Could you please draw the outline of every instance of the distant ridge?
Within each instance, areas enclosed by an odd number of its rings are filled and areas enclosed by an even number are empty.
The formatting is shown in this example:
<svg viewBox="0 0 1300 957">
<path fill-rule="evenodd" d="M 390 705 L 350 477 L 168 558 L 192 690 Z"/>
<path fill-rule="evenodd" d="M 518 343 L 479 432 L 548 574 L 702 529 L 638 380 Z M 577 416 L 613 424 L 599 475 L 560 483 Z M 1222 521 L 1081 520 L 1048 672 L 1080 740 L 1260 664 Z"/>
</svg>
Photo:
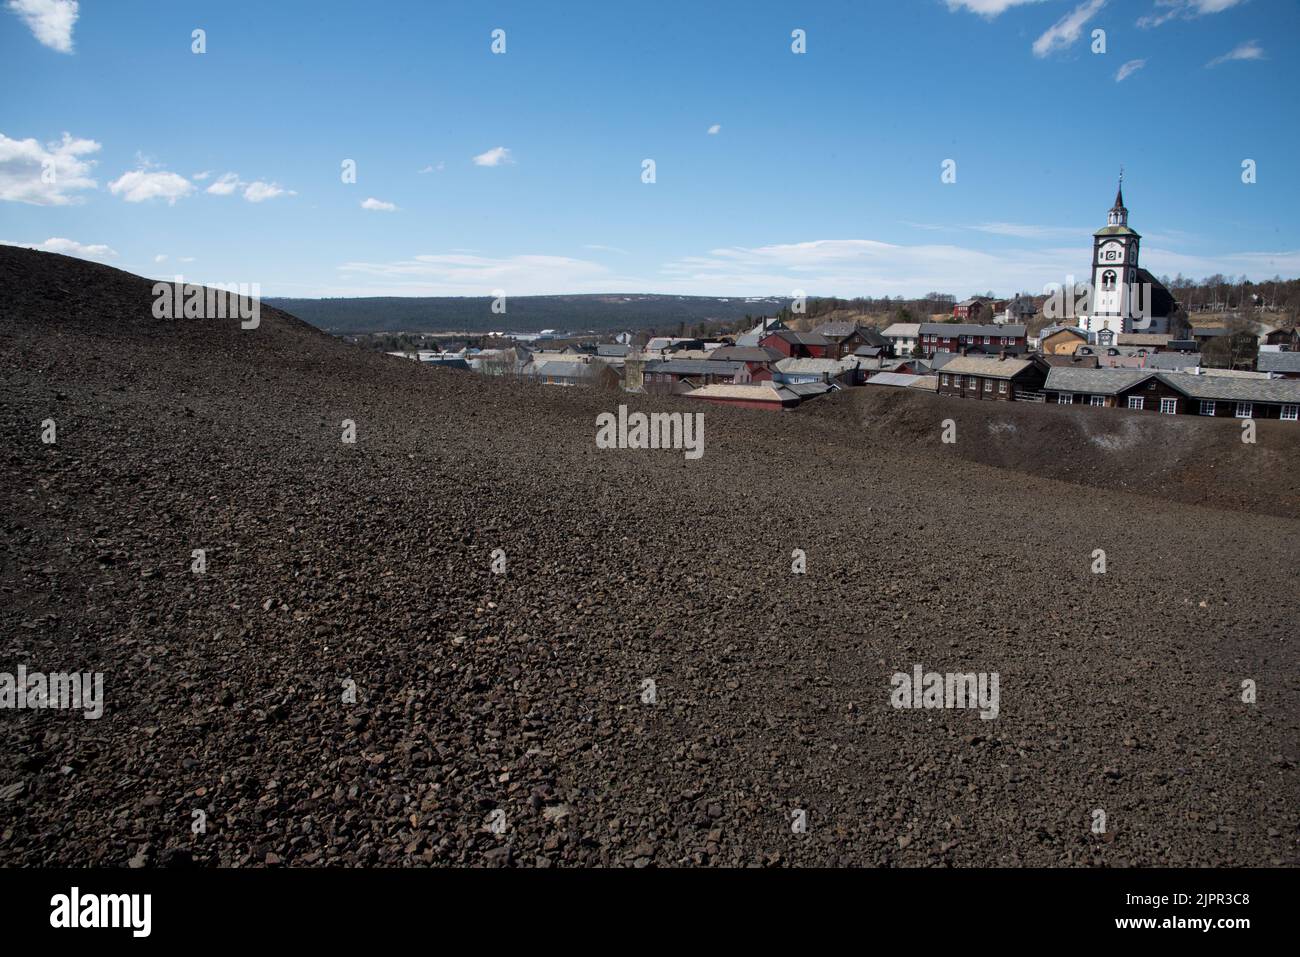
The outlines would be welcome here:
<svg viewBox="0 0 1300 957">
<path fill-rule="evenodd" d="M 492 312 L 492 297 L 379 297 L 314 299 L 269 297 L 262 301 L 291 313 L 332 334 L 358 334 L 378 332 L 504 331 L 537 332 L 543 329 L 609 331 L 652 327 L 665 328 L 685 323 L 688 327 L 704 322 L 735 322 L 747 316 L 773 315 L 791 301 L 785 298 L 740 298 L 637 294 L 593 294 L 508 297 L 504 314 Z"/>
</svg>

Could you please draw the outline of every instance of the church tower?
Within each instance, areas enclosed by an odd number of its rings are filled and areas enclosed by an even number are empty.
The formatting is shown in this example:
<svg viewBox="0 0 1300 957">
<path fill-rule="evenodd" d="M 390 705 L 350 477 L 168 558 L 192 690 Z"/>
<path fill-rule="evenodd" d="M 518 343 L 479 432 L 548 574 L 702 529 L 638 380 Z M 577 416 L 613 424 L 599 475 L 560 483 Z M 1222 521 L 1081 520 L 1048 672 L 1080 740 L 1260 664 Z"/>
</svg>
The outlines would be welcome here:
<svg viewBox="0 0 1300 957">
<path fill-rule="evenodd" d="M 1103 345 L 1114 344 L 1115 336 L 1133 331 L 1133 319 L 1140 314 L 1140 298 L 1138 279 L 1138 264 L 1140 235 L 1128 226 L 1128 211 L 1122 198 L 1122 170 L 1115 202 L 1108 215 L 1108 224 L 1094 234 L 1091 300 L 1087 315 L 1081 316 L 1081 326 L 1089 335 L 1090 342 Z"/>
</svg>

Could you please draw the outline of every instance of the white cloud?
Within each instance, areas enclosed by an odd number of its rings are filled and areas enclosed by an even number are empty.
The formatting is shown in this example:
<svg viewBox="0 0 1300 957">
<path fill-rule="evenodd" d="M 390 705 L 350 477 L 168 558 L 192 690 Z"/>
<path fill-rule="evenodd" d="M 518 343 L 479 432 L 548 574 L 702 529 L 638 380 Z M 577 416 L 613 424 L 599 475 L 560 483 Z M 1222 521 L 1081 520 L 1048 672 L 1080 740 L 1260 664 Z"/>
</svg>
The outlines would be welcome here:
<svg viewBox="0 0 1300 957">
<path fill-rule="evenodd" d="M 213 195 L 224 196 L 232 194 L 243 185 L 236 173 L 229 172 L 224 174 L 207 187 L 206 192 Z"/>
<path fill-rule="evenodd" d="M 498 146 L 473 157 L 474 165 L 493 167 L 514 162 L 510 149 Z"/>
<path fill-rule="evenodd" d="M 1101 9 L 1107 0 L 1085 0 L 1080 5 L 1059 20 L 1039 37 L 1032 46 L 1034 55 L 1041 58 L 1059 50 L 1072 46 L 1079 38 L 1083 28 Z"/>
<path fill-rule="evenodd" d="M 599 263 L 567 257 L 544 255 L 519 255 L 496 258 L 465 254 L 416 255 L 411 259 L 385 263 L 349 262 L 338 267 L 347 280 L 363 277 L 374 284 L 366 287 L 371 295 L 387 290 L 396 295 L 489 295 L 493 289 L 506 289 L 511 295 L 552 294 L 580 291 L 601 292 L 623 287 L 633 291 L 641 280 L 620 279 Z"/>
<path fill-rule="evenodd" d="M 1155 0 L 1155 8 L 1157 12 L 1139 18 L 1137 25 L 1142 28 L 1153 28 L 1175 19 L 1189 19 L 1201 16 L 1219 13 L 1238 5 L 1243 0 Z"/>
<path fill-rule="evenodd" d="M 823 240 L 753 247 L 726 247 L 668 262 L 652 275 L 627 275 L 590 260 L 537 254 L 504 256 L 460 254 L 421 255 L 393 262 L 349 262 L 339 266 L 340 283 L 325 289 L 312 287 L 311 296 L 411 295 L 483 296 L 502 288 L 512 295 L 651 292 L 735 297 L 786 295 L 799 288 L 813 295 L 889 295 L 918 296 L 935 289 L 961 295 L 992 289 L 1005 295 L 1024 290 L 1042 292 L 1048 284 L 1087 279 L 1092 241 L 1084 229 L 1081 239 L 1050 247 L 1001 249 L 991 253 L 954 244 L 903 245 L 863 239 Z M 1231 253 L 1213 257 L 1195 257 L 1150 247 L 1143 249 L 1144 264 L 1156 274 L 1209 275 L 1219 271 L 1263 280 L 1276 274 L 1300 275 L 1300 251 Z"/>
<path fill-rule="evenodd" d="M 195 257 L 179 257 L 179 261 L 185 263 L 195 262 Z"/>
<path fill-rule="evenodd" d="M 707 133 L 710 135 L 715 135 L 719 133 L 721 129 L 720 124 L 713 124 L 708 128 Z"/>
<path fill-rule="evenodd" d="M 204 171 L 193 174 L 190 178 L 195 182 L 201 182 L 207 179 L 211 176 L 211 171 Z"/>
<path fill-rule="evenodd" d="M 1215 58 L 1206 64 L 1207 68 L 1211 68 L 1226 62 L 1258 60 L 1267 59 L 1263 49 L 1258 45 L 1257 41 L 1251 40 L 1238 45 L 1237 47 L 1225 54 Z"/>
<path fill-rule="evenodd" d="M 154 263 L 160 263 L 165 262 L 169 257 L 165 254 L 158 254 L 154 256 Z"/>
<path fill-rule="evenodd" d="M 372 197 L 366 199 L 360 204 L 363 209 L 374 211 L 393 212 L 399 208 L 393 203 L 379 200 Z"/>
<path fill-rule="evenodd" d="M 595 251 L 610 252 L 626 255 L 628 250 L 617 247 L 601 244 L 585 244 L 583 248 Z"/>
<path fill-rule="evenodd" d="M 964 228 L 989 234 L 1019 238 L 1041 239 L 1083 237 L 1091 236 L 1091 230 L 1085 229 L 999 222 L 989 222 Z"/>
<path fill-rule="evenodd" d="M 1030 3 L 1042 2 L 1039 0 L 947 0 L 948 9 L 953 12 L 963 9 L 990 18 L 996 17 L 1010 8 Z"/>
<path fill-rule="evenodd" d="M 437 166 L 431 164 L 426 166 L 418 171 L 419 173 L 424 174 L 443 171 L 445 167 L 445 162 L 440 162 L 435 165 Z"/>
<path fill-rule="evenodd" d="M 261 181 L 255 181 L 246 186 L 243 194 L 246 201 L 256 203 L 286 195 L 291 196 L 296 195 L 295 191 L 285 189 L 278 184 Z"/>
<path fill-rule="evenodd" d="M 21 18 L 41 44 L 63 53 L 73 53 L 72 35 L 73 27 L 78 17 L 78 0 L 9 0 L 7 8 Z"/>
<path fill-rule="evenodd" d="M 1134 59 L 1126 62 L 1120 67 L 1115 76 L 1115 82 L 1122 82 L 1134 73 L 1145 67 L 1147 61 L 1144 59 Z"/>
<path fill-rule="evenodd" d="M 119 254 L 107 245 L 99 244 L 85 244 L 65 238 L 50 238 L 39 244 L 20 243 L 0 240 L 0 244 L 50 252 L 90 259 L 99 260 L 114 258 Z"/>
<path fill-rule="evenodd" d="M 123 174 L 116 180 L 109 183 L 109 190 L 114 195 L 119 195 L 127 202 L 137 203 L 155 199 L 165 199 L 169 205 L 174 205 L 176 201 L 191 194 L 195 188 L 191 182 L 178 174 L 160 170 L 137 169 Z"/>
<path fill-rule="evenodd" d="M 97 188 L 97 182 L 88 176 L 95 161 L 82 158 L 101 149 L 100 143 L 86 139 L 75 139 L 65 131 L 61 141 L 49 143 L 43 146 L 35 139 L 13 140 L 0 133 L 0 200 L 59 206 L 82 202 L 82 197 L 68 195 L 71 191 Z"/>
<path fill-rule="evenodd" d="M 285 189 L 277 183 L 262 181 L 244 182 L 235 172 L 227 172 L 219 177 L 207 187 L 206 192 L 212 195 L 228 196 L 242 190 L 243 198 L 249 202 L 256 203 L 286 195 L 291 196 L 297 195 L 295 191 Z"/>
</svg>

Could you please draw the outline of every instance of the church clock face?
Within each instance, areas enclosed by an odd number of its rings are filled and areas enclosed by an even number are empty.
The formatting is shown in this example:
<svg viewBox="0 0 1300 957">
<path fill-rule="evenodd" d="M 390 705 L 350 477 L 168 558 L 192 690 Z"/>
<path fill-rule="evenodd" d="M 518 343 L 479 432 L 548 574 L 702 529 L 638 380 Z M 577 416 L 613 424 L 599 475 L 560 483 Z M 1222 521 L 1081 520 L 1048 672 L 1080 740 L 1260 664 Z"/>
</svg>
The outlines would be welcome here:
<svg viewBox="0 0 1300 957">
<path fill-rule="evenodd" d="M 1100 249 L 1098 254 L 1100 263 L 1113 264 L 1124 262 L 1124 248 L 1121 244 L 1115 243 L 1107 243 Z"/>
</svg>

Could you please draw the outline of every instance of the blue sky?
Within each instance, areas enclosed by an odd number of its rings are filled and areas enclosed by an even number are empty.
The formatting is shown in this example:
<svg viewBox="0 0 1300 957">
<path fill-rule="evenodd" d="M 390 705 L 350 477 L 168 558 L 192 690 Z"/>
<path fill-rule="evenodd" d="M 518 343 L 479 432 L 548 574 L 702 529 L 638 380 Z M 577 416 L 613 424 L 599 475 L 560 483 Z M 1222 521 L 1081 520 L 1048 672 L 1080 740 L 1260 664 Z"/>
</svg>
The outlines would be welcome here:
<svg viewBox="0 0 1300 957">
<path fill-rule="evenodd" d="M 1131 225 L 1144 235 L 1142 263 L 1158 274 L 1300 276 L 1300 194 L 1297 186 L 1300 6 L 1291 0 L 928 0 L 800 3 L 414 2 L 91 0 L 0 0 L 0 241 L 76 253 L 145 275 L 208 282 L 257 282 L 265 295 L 471 295 L 630 291 L 722 295 L 891 295 L 1033 291 L 1087 272 L 1092 231 L 1104 225 L 1122 163 Z M 356 183 L 343 183 L 341 163 L 356 160 Z M 206 53 L 192 53 L 194 29 L 206 31 Z M 505 30 L 505 53 L 492 53 L 492 30 Z M 806 31 L 806 53 L 792 52 L 793 30 Z M 1255 161 L 1256 183 L 1242 183 L 1242 162 Z M 956 161 L 956 182 L 941 182 L 944 161 Z M 655 183 L 642 182 L 643 160 L 655 160 Z M 1093 53 L 1095 29 L 1105 30 L 1105 52 Z"/>
</svg>

